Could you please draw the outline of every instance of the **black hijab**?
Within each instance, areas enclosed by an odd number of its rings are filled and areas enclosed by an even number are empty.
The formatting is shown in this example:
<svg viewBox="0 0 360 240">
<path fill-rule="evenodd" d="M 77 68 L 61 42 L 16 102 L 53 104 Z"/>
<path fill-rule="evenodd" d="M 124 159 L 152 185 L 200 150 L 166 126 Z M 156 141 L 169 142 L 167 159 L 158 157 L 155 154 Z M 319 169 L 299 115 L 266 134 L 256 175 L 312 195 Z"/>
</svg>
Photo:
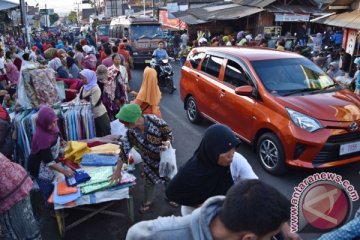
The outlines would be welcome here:
<svg viewBox="0 0 360 240">
<path fill-rule="evenodd" d="M 167 188 L 166 193 L 168 199 L 182 205 L 191 206 L 197 206 L 201 204 L 210 197 L 218 195 L 225 195 L 229 188 L 234 184 L 229 167 L 220 166 L 217 162 L 220 154 L 227 152 L 233 148 L 237 148 L 241 142 L 235 135 L 230 128 L 224 125 L 216 124 L 207 129 L 201 142 L 191 159 L 180 169 L 178 173 L 170 182 Z"/>
<path fill-rule="evenodd" d="M 67 68 L 71 68 L 71 67 L 75 62 L 75 60 L 71 57 L 67 57 L 66 60 Z"/>
</svg>

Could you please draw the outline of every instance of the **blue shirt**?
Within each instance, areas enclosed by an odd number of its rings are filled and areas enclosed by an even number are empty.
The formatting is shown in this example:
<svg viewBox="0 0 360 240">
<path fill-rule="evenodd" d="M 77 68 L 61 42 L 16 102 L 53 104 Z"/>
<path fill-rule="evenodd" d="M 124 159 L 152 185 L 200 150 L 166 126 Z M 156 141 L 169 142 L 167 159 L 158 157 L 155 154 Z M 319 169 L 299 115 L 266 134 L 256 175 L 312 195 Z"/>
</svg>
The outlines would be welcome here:
<svg viewBox="0 0 360 240">
<path fill-rule="evenodd" d="M 169 58 L 168 57 L 168 55 L 165 49 L 162 49 L 158 48 L 154 50 L 153 55 L 157 61 L 161 60 Z"/>
</svg>

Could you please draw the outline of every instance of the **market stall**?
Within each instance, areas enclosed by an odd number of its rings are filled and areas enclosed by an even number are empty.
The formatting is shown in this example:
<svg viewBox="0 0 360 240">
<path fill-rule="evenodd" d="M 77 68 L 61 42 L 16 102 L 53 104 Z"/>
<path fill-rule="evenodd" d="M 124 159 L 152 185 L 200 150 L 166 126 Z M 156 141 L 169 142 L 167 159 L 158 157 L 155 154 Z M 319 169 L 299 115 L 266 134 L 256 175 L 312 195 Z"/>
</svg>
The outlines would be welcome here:
<svg viewBox="0 0 360 240">
<path fill-rule="evenodd" d="M 131 173 L 127 172 L 127 166 L 125 163 L 122 173 L 122 178 L 121 182 L 113 182 L 110 180 L 117 162 L 118 156 L 120 150 L 118 145 L 114 144 L 101 144 L 94 147 L 87 147 L 93 145 L 80 142 L 77 147 L 73 144 L 77 142 L 69 142 L 66 152 L 65 157 L 62 161 L 64 164 L 76 171 L 75 178 L 67 179 L 62 176 L 58 176 L 54 182 L 54 190 L 48 201 L 49 203 L 53 203 L 59 231 L 61 237 L 64 237 L 66 232 L 82 223 L 100 213 L 115 216 L 126 216 L 125 213 L 107 210 L 113 205 L 115 201 L 127 200 L 128 213 L 131 220 L 134 221 L 133 200 L 129 192 L 130 188 L 135 185 L 135 178 Z M 88 214 L 80 218 L 68 225 L 65 224 L 64 209 L 74 209 L 89 212 Z M 93 206 L 101 203 L 107 203 L 94 208 Z"/>
</svg>

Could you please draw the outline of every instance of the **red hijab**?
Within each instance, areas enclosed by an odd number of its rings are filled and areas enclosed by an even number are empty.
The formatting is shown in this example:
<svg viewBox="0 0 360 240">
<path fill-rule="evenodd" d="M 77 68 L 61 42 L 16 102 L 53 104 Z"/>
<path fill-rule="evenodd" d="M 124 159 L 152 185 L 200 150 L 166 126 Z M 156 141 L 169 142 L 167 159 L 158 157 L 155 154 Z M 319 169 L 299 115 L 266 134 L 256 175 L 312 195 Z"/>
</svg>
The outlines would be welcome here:
<svg viewBox="0 0 360 240">
<path fill-rule="evenodd" d="M 118 53 L 124 56 L 126 62 L 130 61 L 129 60 L 130 55 L 128 51 L 125 49 L 125 45 L 124 43 L 120 43 L 119 46 L 119 48 Z"/>
</svg>

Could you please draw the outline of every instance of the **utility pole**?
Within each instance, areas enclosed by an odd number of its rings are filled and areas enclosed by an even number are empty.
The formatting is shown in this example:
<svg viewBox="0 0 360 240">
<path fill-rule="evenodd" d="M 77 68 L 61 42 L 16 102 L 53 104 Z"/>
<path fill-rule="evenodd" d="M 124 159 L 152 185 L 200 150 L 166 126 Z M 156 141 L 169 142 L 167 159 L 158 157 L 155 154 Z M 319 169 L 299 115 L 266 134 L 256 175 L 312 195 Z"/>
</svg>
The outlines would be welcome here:
<svg viewBox="0 0 360 240">
<path fill-rule="evenodd" d="M 45 17 L 45 27 L 48 27 L 48 19 L 47 8 L 47 4 L 45 4 L 45 12 L 46 10 Z"/>
<path fill-rule="evenodd" d="M 152 15 L 154 19 L 155 17 L 155 2 L 154 4 L 155 0 L 152 0 Z"/>
<path fill-rule="evenodd" d="M 20 0 L 21 14 L 21 19 L 22 27 L 24 28 L 25 38 L 24 38 L 25 40 L 26 46 L 30 47 L 29 46 L 30 42 L 30 38 L 28 26 L 27 16 L 26 11 L 26 7 L 25 0 Z"/>
<path fill-rule="evenodd" d="M 146 13 L 146 0 L 143 0 L 144 7 L 143 5 L 144 9 L 143 10 L 143 14 L 145 17 Z"/>
<path fill-rule="evenodd" d="M 77 8 L 76 7 L 75 10 L 77 9 L 77 23 L 77 27 L 79 27 L 79 10 L 80 12 L 79 7 L 80 3 L 78 2 L 74 2 L 75 5 L 77 5 Z"/>
</svg>

